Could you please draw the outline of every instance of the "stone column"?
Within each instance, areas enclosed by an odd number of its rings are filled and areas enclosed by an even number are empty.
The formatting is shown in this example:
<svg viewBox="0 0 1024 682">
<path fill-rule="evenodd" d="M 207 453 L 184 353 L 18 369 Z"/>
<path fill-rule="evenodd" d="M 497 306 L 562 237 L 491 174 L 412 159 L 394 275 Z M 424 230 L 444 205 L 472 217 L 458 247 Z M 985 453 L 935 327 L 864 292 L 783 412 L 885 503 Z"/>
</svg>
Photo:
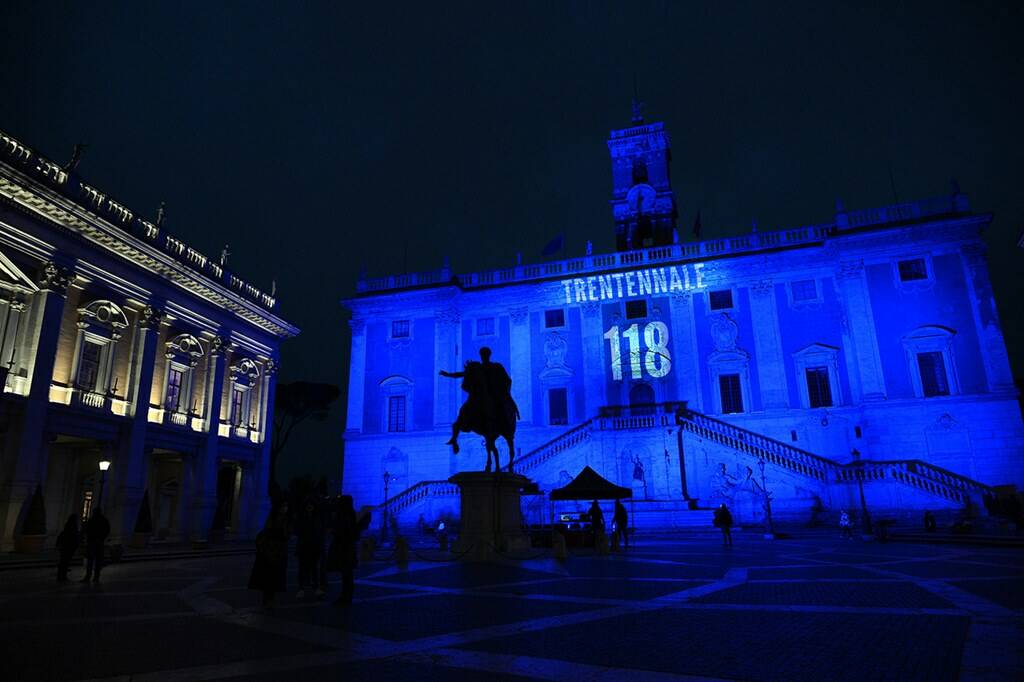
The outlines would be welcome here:
<svg viewBox="0 0 1024 682">
<path fill-rule="evenodd" d="M 191 539 L 196 542 L 205 541 L 208 537 L 217 503 L 216 492 L 221 404 L 225 378 L 224 343 L 222 338 L 216 336 L 210 343 L 208 355 L 208 372 L 207 385 L 209 389 L 206 404 L 206 422 L 207 428 L 191 466 L 189 486 L 190 500 L 183 500 L 187 505 L 190 513 L 189 526 L 191 530 Z"/>
<path fill-rule="evenodd" d="M 135 350 L 129 375 L 130 384 L 125 389 L 129 401 L 128 412 L 129 420 L 122 430 L 119 444 L 111 469 L 107 485 L 111 496 L 109 507 L 114 513 L 106 514 L 111 521 L 111 542 L 116 543 L 123 542 L 134 530 L 134 525 L 145 490 L 149 461 L 149 453 L 146 447 L 146 437 L 148 424 L 149 402 L 153 380 L 162 311 L 148 305 L 139 313 L 134 345 Z"/>
<path fill-rule="evenodd" d="M 856 402 L 882 400 L 886 399 L 886 389 L 877 341 L 877 336 L 864 269 L 863 260 L 842 261 L 836 270 L 840 296 L 845 312 L 842 324 L 845 338 L 851 341 L 855 367 L 850 369 L 856 372 L 860 391 L 859 399 L 855 398 Z"/>
<path fill-rule="evenodd" d="M 454 372 L 461 371 L 459 325 L 461 318 L 460 312 L 453 307 L 435 311 L 434 368 L 435 396 L 433 421 L 435 428 L 450 426 L 456 417 L 456 400 L 460 390 L 460 381 L 439 376 L 439 371 L 444 370 Z"/>
<path fill-rule="evenodd" d="M 531 343 L 528 308 L 524 306 L 510 309 L 510 374 L 512 381 L 512 395 L 519 409 L 522 424 L 529 424 L 533 422 L 532 387 L 532 372 Z"/>
<path fill-rule="evenodd" d="M 0 368 L 9 369 L 12 375 L 18 358 L 18 346 L 17 342 L 18 332 L 21 327 L 26 306 L 24 302 L 17 300 L 4 301 L 3 311 L 5 322 L 0 340 Z M 0 393 L 4 391 L 4 386 L 0 384 Z"/>
<path fill-rule="evenodd" d="M 350 368 L 347 398 L 348 402 L 345 432 L 362 432 L 364 424 L 364 409 L 366 362 L 366 331 L 364 319 L 351 319 L 349 323 L 351 331 L 351 345 Z"/>
<path fill-rule="evenodd" d="M 269 513 L 271 501 L 269 494 L 269 485 L 272 477 L 273 419 L 275 405 L 278 365 L 275 360 L 271 359 L 264 364 L 262 390 L 265 396 L 261 419 L 265 425 L 262 444 L 258 460 L 250 470 L 251 480 L 242 482 L 243 486 L 249 485 L 252 489 L 250 499 L 253 503 L 247 511 L 247 518 L 239 523 L 240 526 L 246 527 L 250 536 L 254 536 L 262 527 Z"/>
<path fill-rule="evenodd" d="M 0 476 L 0 549 L 5 550 L 10 548 L 22 511 L 36 484 L 42 482 L 45 476 L 47 443 L 44 437 L 51 385 L 67 288 L 73 276 L 70 272 L 48 262 L 39 283 L 40 289 L 33 297 L 33 324 L 30 336 L 26 336 L 31 353 L 25 357 L 28 370 L 30 391 L 24 406 L 20 427 L 5 437 L 5 449 Z"/>
<path fill-rule="evenodd" d="M 597 416 L 600 407 L 607 403 L 605 376 L 605 367 L 602 356 L 603 333 L 599 303 L 587 301 L 581 305 L 583 360 L 583 381 L 585 412 L 577 422 L 581 422 Z"/>
<path fill-rule="evenodd" d="M 981 241 L 962 246 L 961 253 L 971 306 L 989 390 L 993 392 L 1012 392 L 1014 388 L 1013 378 L 990 279 L 985 254 L 986 247 Z"/>
<path fill-rule="evenodd" d="M 788 385 L 783 352 L 774 285 L 771 280 L 764 280 L 753 284 L 750 288 L 751 311 L 756 359 L 763 409 L 782 409 L 789 406 Z"/>
<path fill-rule="evenodd" d="M 692 296 L 690 292 L 672 293 L 669 298 L 672 337 L 670 344 L 673 354 L 672 361 L 678 387 L 678 399 L 687 401 L 695 410 L 704 411 L 700 377 L 701 370 L 698 349 Z"/>
</svg>

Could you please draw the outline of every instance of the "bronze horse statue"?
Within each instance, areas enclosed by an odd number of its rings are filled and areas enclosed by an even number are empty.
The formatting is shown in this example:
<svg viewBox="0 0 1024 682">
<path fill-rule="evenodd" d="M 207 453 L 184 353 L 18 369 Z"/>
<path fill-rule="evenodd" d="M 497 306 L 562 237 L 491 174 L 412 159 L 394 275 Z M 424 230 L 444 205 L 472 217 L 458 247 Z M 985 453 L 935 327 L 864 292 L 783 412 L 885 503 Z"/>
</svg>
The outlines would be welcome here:
<svg viewBox="0 0 1024 682">
<path fill-rule="evenodd" d="M 448 442 L 456 453 L 460 452 L 457 437 L 459 432 L 472 432 L 483 436 L 488 457 L 485 470 L 490 473 L 493 459 L 495 471 L 501 471 L 497 441 L 499 437 L 504 438 L 509 448 L 508 473 L 513 472 L 514 450 L 514 438 L 519 412 L 515 402 L 507 392 L 501 396 L 501 386 L 496 390 L 488 385 L 487 376 L 488 367 L 483 363 L 476 361 L 466 362 L 464 372 L 452 373 L 441 371 L 440 375 L 452 378 L 463 378 L 462 389 L 468 393 L 469 397 L 460 409 L 458 417 L 452 428 L 452 437 Z M 487 363 L 492 367 L 500 368 L 500 374 L 507 378 L 503 366 Z"/>
</svg>

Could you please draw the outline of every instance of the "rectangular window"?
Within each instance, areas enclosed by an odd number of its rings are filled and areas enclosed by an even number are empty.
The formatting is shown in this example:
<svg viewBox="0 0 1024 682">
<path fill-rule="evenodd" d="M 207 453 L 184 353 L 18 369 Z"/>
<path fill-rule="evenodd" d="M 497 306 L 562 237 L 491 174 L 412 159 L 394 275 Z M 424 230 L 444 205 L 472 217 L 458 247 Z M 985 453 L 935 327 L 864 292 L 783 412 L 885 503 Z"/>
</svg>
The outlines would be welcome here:
<svg viewBox="0 0 1024 682">
<path fill-rule="evenodd" d="M 170 410 L 177 411 L 179 406 L 183 376 L 182 370 L 173 367 L 169 370 L 166 399 L 166 408 Z"/>
<path fill-rule="evenodd" d="M 396 320 L 392 322 L 392 332 L 391 334 L 392 338 L 408 338 L 410 335 L 410 324 L 409 320 Z"/>
<path fill-rule="evenodd" d="M 731 288 L 723 290 L 713 291 L 709 292 L 710 310 L 716 310 L 731 309 L 733 306 L 733 301 Z"/>
<path fill-rule="evenodd" d="M 486 318 L 481 318 L 477 320 L 477 336 L 489 336 L 494 335 L 495 321 L 493 317 Z"/>
<path fill-rule="evenodd" d="M 390 396 L 388 402 L 388 432 L 406 432 L 406 396 L 402 395 L 397 396 Z"/>
<path fill-rule="evenodd" d="M 811 408 L 816 408 L 832 406 L 832 399 L 829 380 L 829 373 L 827 367 L 815 367 L 805 369 L 808 390 L 809 404 Z"/>
<path fill-rule="evenodd" d="M 816 283 L 815 280 L 802 280 L 800 281 L 793 281 L 791 284 L 792 297 L 794 302 L 812 301 L 817 299 Z"/>
<path fill-rule="evenodd" d="M 568 425 L 568 413 L 567 388 L 554 388 L 548 390 L 549 404 L 549 423 L 552 425 Z"/>
<path fill-rule="evenodd" d="M 545 328 L 551 328 L 564 327 L 565 325 L 564 309 L 545 310 Z"/>
<path fill-rule="evenodd" d="M 901 281 L 907 281 L 924 280 L 928 279 L 928 275 L 926 261 L 922 258 L 898 261 L 899 276 Z"/>
<path fill-rule="evenodd" d="M 944 396 L 950 394 L 943 354 L 937 351 L 917 353 L 917 358 L 923 392 L 925 397 Z"/>
<path fill-rule="evenodd" d="M 103 349 L 103 345 L 87 340 L 83 340 L 79 364 L 77 382 L 79 387 L 89 391 L 96 390 L 99 377 Z"/>
<path fill-rule="evenodd" d="M 641 319 L 647 317 L 647 302 L 644 300 L 636 300 L 632 301 L 627 301 L 625 307 L 626 319 Z"/>
<path fill-rule="evenodd" d="M 722 408 L 722 413 L 738 413 L 743 412 L 743 401 L 739 374 L 721 374 L 719 377 L 719 384 Z"/>
<path fill-rule="evenodd" d="M 240 389 L 236 388 L 232 390 L 231 415 L 231 424 L 236 427 L 244 425 L 244 415 L 243 415 L 245 400 L 245 392 Z"/>
</svg>

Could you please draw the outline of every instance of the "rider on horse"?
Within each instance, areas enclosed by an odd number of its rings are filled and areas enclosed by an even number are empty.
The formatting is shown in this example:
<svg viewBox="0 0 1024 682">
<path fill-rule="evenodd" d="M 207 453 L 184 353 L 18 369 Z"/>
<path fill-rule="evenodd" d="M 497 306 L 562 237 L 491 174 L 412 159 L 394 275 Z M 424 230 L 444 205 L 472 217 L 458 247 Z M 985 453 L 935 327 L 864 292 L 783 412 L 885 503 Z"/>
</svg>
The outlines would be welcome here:
<svg viewBox="0 0 1024 682">
<path fill-rule="evenodd" d="M 463 372 L 454 372 L 440 371 L 440 375 L 451 378 L 463 378 L 462 389 L 470 395 L 460 409 L 458 417 L 452 426 L 452 438 L 446 443 L 452 445 L 454 453 L 460 452 L 457 440 L 459 432 L 476 432 L 484 436 L 501 432 L 508 421 L 514 422 L 519 416 L 518 409 L 510 394 L 511 379 L 502 364 L 490 362 L 491 350 L 487 347 L 483 347 L 479 350 L 481 361 L 468 361 Z"/>
</svg>

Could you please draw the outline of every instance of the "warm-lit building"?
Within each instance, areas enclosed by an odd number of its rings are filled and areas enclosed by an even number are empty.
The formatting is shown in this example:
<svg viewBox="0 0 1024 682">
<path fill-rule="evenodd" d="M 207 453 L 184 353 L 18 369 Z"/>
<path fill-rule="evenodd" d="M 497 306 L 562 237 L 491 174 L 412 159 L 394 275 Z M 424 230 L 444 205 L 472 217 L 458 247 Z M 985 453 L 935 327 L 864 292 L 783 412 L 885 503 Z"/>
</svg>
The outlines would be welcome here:
<svg viewBox="0 0 1024 682">
<path fill-rule="evenodd" d="M 251 535 L 263 521 L 267 497 L 270 432 L 279 343 L 299 331 L 276 314 L 276 298 L 248 283 L 217 261 L 204 255 L 8 135 L 0 132 L 0 384 L 3 388 L 0 419 L 0 549 L 9 549 L 20 532 L 34 488 L 41 486 L 51 542 L 71 512 L 86 515 L 100 503 L 110 520 L 115 544 L 131 534 L 147 489 L 155 537 L 170 540 L 206 540 L 211 534 Z M 97 464 L 112 462 L 103 476 Z"/>
<path fill-rule="evenodd" d="M 637 122 L 610 135 L 617 251 L 466 274 L 443 270 L 361 280 L 350 301 L 352 338 L 343 486 L 365 504 L 381 503 L 386 471 L 392 511 L 407 523 L 458 508 L 448 477 L 461 470 L 482 469 L 485 459 L 478 436 L 463 435 L 464 453 L 456 455 L 444 444 L 463 398 L 458 382 L 438 376 L 439 370 L 458 370 L 485 345 L 508 370 L 522 418 L 516 435 L 517 469 L 550 491 L 589 465 L 614 483 L 633 488 L 638 524 L 679 525 L 709 522 L 704 513 L 687 513 L 726 502 L 744 520 L 761 518 L 766 487 L 778 515 L 807 520 L 818 511 L 860 506 L 860 488 L 869 507 L 891 511 L 963 507 L 1003 484 L 1024 486 L 1024 428 L 980 237 L 992 216 L 973 212 L 958 187 L 938 198 L 864 210 L 848 210 L 839 204 L 828 223 L 701 241 L 681 242 L 676 232 L 676 199 L 669 181 L 669 138 L 662 124 Z M 683 400 L 691 410 L 679 425 L 674 415 Z M 545 510 L 542 496 L 529 502 Z"/>
</svg>

